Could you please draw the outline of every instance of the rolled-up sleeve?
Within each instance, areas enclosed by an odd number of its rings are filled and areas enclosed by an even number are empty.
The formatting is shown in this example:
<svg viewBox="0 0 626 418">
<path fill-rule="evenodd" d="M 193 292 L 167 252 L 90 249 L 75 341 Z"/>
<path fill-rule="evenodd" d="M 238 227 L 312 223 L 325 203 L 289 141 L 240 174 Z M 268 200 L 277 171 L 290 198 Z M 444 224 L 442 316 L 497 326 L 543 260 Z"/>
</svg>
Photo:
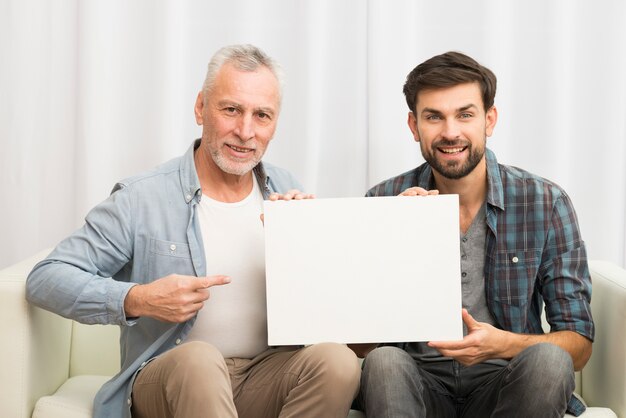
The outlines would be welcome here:
<svg viewBox="0 0 626 418">
<path fill-rule="evenodd" d="M 546 306 L 546 315 L 552 331 L 558 331 L 567 330 L 576 332 L 593 341 L 595 330 L 590 307 L 591 295 L 591 280 L 589 271 L 585 246 L 581 238 L 576 215 L 571 201 L 567 195 L 563 193 L 555 202 L 552 213 L 541 271 L 543 295 Z"/>
</svg>

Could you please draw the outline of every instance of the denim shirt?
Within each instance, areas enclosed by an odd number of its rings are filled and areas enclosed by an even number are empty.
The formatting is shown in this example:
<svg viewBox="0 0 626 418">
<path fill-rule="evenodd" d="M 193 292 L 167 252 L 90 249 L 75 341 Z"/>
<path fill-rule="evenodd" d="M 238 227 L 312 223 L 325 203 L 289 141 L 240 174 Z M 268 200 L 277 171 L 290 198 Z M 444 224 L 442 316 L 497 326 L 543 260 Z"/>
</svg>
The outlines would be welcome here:
<svg viewBox="0 0 626 418">
<path fill-rule="evenodd" d="M 515 167 L 498 164 L 494 153 L 487 148 L 486 153 L 488 190 L 486 221 L 487 227 L 485 269 L 485 288 L 488 307 L 499 328 L 516 333 L 543 334 L 541 314 L 545 304 L 546 318 L 552 331 L 570 330 L 584 336 L 593 341 L 595 330 L 590 308 L 591 282 L 585 247 L 579 231 L 576 215 L 571 201 L 565 191 L 552 182 Z M 368 191 L 367 196 L 395 196 L 410 187 L 418 186 L 427 189 L 435 189 L 431 165 L 423 164 L 415 169 L 382 182 Z M 576 416 L 584 412 L 585 407 L 577 398 L 571 397 L 567 410 Z"/>
<path fill-rule="evenodd" d="M 162 165 L 153 170 L 127 179 L 116 184 L 111 195 L 88 213 L 84 226 L 60 243 L 47 258 L 36 265 L 27 280 L 26 293 L 29 302 L 68 318 L 87 324 L 118 324 L 121 328 L 121 371 L 103 386 L 97 394 L 94 403 L 94 418 L 130 417 L 132 383 L 137 372 L 151 359 L 183 342 L 195 322 L 195 318 L 180 324 L 162 322 L 148 317 L 127 318 L 124 311 L 124 299 L 132 286 L 150 282 L 170 274 L 205 276 L 210 260 L 206 260 L 196 209 L 202 194 L 194 162 L 194 152 L 201 140 L 196 140 L 185 154 Z M 265 199 L 273 192 L 283 193 L 290 189 L 302 189 L 294 177 L 286 171 L 260 162 L 253 170 Z"/>
</svg>

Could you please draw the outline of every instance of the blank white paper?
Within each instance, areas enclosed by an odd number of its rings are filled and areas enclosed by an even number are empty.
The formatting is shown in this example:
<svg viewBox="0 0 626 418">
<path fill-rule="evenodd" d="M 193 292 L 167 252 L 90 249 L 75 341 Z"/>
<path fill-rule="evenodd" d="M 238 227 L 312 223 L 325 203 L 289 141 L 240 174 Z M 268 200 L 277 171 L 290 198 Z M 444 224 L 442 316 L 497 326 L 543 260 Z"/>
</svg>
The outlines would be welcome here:
<svg viewBox="0 0 626 418">
<path fill-rule="evenodd" d="M 268 345 L 311 344 L 321 342 L 356 343 L 460 340 L 462 335 L 458 195 L 439 195 L 423 197 L 386 197 L 319 199 L 292 201 L 264 201 L 264 212 L 268 331 Z"/>
</svg>

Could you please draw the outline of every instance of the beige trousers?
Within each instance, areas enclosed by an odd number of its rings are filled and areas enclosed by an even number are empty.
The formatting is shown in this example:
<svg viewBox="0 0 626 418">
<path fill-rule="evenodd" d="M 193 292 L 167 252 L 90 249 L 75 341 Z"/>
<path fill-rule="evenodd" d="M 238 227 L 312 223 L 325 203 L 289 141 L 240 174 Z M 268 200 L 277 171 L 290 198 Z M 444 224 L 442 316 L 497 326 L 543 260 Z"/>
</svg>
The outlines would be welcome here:
<svg viewBox="0 0 626 418">
<path fill-rule="evenodd" d="M 350 349 L 343 345 L 331 343 L 318 344 L 299 349 L 270 349 L 251 359 L 224 359 L 218 350 L 209 344 L 201 342 L 190 342 L 170 350 L 151 361 L 138 375 L 133 386 L 132 418 L 317 418 L 346 418 L 351 404 L 359 389 L 360 369 L 356 356 Z"/>
</svg>

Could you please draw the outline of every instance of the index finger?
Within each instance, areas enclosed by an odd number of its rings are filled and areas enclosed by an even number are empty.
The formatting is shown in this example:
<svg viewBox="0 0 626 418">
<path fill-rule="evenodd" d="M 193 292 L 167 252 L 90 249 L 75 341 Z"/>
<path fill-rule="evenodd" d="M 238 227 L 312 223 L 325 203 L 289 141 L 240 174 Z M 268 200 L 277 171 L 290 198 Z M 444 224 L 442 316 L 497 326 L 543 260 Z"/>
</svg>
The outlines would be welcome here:
<svg viewBox="0 0 626 418">
<path fill-rule="evenodd" d="M 434 341 L 428 342 L 428 346 L 433 348 L 447 350 L 460 350 L 466 348 L 470 345 L 464 340 L 450 341 Z"/>
<path fill-rule="evenodd" d="M 197 285 L 196 289 L 208 288 L 217 285 L 222 285 L 230 283 L 231 279 L 229 276 L 223 275 L 215 275 L 209 276 L 199 278 L 200 280 L 196 281 Z"/>
</svg>

